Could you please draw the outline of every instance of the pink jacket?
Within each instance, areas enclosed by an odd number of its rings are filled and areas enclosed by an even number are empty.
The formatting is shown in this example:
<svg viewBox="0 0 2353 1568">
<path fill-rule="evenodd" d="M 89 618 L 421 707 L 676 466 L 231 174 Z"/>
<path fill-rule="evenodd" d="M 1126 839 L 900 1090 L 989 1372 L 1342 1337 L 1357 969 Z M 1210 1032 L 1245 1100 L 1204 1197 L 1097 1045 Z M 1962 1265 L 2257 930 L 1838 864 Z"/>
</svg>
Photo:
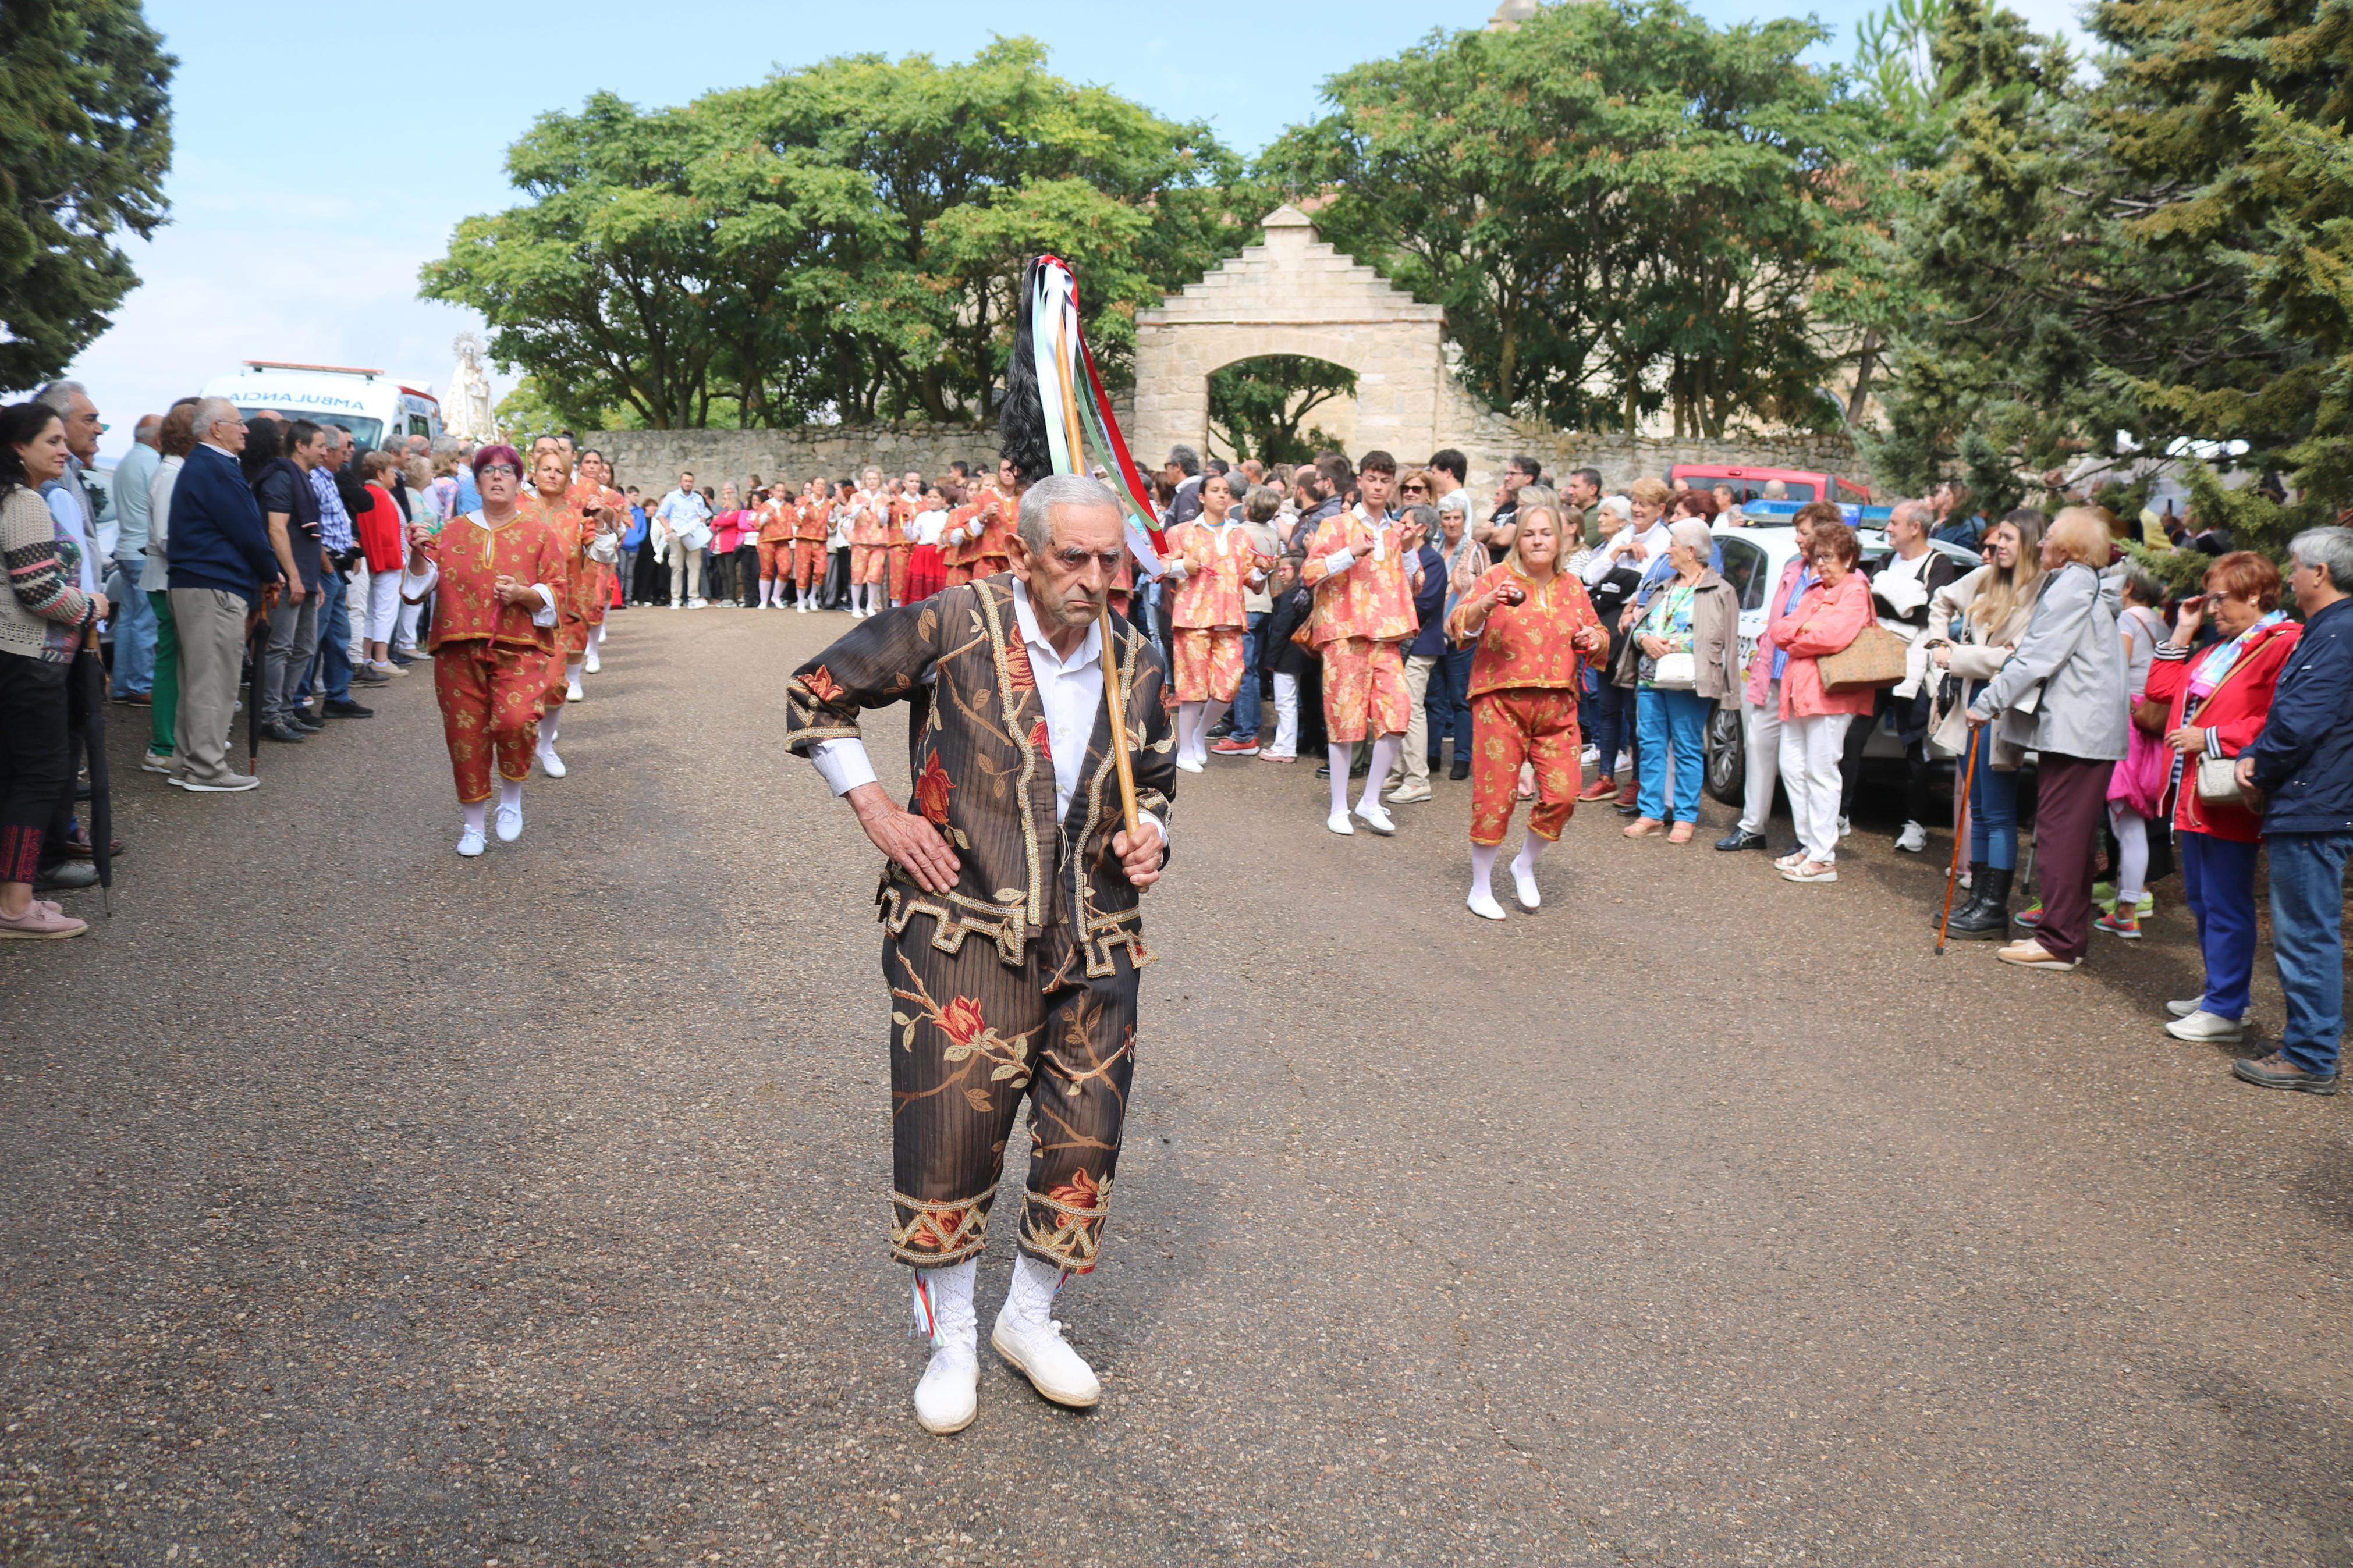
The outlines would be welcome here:
<svg viewBox="0 0 2353 1568">
<path fill-rule="evenodd" d="M 1806 589 L 1794 612 L 1784 618 L 1778 609 L 1787 597 L 1778 598 L 1764 640 L 1788 651 L 1781 692 L 1781 716 L 1786 719 L 1840 713 L 1867 716 L 1873 711 L 1876 690 L 1867 686 L 1833 693 L 1823 687 L 1817 660 L 1820 656 L 1844 650 L 1873 618 L 1869 582 L 1860 571 L 1850 571 L 1834 590 L 1818 583 Z"/>
<path fill-rule="evenodd" d="M 1767 700 L 1772 679 L 1773 645 L 1768 634 L 1759 638 L 1753 650 L 1743 694 L 1743 700 L 1751 707 L 1762 707 Z M 1780 606 L 1787 603 L 1793 584 L 1806 563 L 1802 557 L 1793 557 L 1785 566 L 1768 604 L 1770 617 L 1778 621 Z"/>
</svg>

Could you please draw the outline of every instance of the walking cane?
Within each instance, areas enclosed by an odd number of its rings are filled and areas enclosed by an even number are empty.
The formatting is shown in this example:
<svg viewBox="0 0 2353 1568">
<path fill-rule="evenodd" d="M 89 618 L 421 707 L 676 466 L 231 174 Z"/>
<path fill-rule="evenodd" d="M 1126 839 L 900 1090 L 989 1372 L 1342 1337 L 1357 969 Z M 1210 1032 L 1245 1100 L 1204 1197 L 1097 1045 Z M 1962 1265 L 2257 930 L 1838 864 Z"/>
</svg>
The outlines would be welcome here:
<svg viewBox="0 0 2353 1568">
<path fill-rule="evenodd" d="M 1966 839 L 1965 833 L 1957 830 L 1936 950 L 1936 955 L 1941 956 L 1945 950 L 1951 910 Z M 1962 789 L 1962 798 L 1966 803 L 1971 791 L 1983 726 L 1972 724 L 1969 730 L 1969 744 Z"/>
<path fill-rule="evenodd" d="M 1114 634 L 1108 592 L 1101 605 L 1099 622 L 1106 702 L 1112 732 L 1113 752 L 1126 830 L 1133 846 L 1141 823 L 1124 720 L 1124 707 L 1114 653 Z"/>
</svg>

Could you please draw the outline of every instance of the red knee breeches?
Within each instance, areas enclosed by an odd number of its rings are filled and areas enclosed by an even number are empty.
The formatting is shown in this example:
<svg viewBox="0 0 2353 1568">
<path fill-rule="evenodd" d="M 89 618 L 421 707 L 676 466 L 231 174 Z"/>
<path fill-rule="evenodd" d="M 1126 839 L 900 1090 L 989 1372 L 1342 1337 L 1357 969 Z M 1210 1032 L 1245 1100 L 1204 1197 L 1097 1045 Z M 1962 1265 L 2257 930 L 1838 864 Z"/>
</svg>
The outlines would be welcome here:
<svg viewBox="0 0 2353 1568">
<path fill-rule="evenodd" d="M 1472 816 L 1470 837 L 1474 845 L 1493 846 L 1503 842 L 1513 813 L 1520 767 L 1524 762 L 1532 765 L 1538 798 L 1528 825 L 1531 832 L 1546 840 L 1556 840 L 1571 815 L 1581 777 L 1581 743 L 1575 691 L 1564 689 L 1525 688 L 1486 692 L 1473 700 Z"/>
<path fill-rule="evenodd" d="M 459 801 L 469 805 L 488 799 L 492 793 L 491 765 L 495 760 L 500 776 L 517 783 L 529 775 L 536 742 L 548 658 L 539 651 L 493 651 L 485 644 L 447 645 L 434 655 L 435 683 Z"/>
</svg>

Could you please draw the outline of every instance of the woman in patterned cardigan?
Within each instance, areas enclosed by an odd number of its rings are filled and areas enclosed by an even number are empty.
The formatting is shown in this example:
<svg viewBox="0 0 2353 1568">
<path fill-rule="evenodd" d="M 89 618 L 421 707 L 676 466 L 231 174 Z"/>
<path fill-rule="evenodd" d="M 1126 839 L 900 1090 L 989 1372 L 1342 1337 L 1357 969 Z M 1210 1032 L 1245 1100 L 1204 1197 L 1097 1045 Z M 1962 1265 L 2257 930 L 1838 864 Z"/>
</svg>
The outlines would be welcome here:
<svg viewBox="0 0 2353 1568">
<path fill-rule="evenodd" d="M 0 938 L 49 940 L 80 935 L 88 925 L 32 895 L 46 828 L 72 781 L 69 736 L 68 678 L 76 656 L 109 610 L 105 596 L 79 590 L 79 546 L 60 539 L 38 488 L 65 473 L 68 451 L 64 425 L 55 411 L 26 402 L 0 410 L 0 542 L 11 592 L 0 597 Z"/>
</svg>

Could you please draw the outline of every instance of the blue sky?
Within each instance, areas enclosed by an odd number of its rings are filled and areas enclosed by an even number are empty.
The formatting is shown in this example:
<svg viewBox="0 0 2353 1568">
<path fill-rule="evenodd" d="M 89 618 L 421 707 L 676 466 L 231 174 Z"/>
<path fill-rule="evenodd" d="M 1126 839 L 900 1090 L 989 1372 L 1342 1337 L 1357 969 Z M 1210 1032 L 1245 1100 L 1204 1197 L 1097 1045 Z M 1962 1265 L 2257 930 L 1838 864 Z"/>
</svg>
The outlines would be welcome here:
<svg viewBox="0 0 2353 1568">
<path fill-rule="evenodd" d="M 181 62 L 174 85 L 176 156 L 168 184 L 174 219 L 153 242 L 129 246 L 143 283 L 74 367 L 112 424 L 106 452 L 127 446 L 132 420 L 252 358 L 383 366 L 413 382 L 446 384 L 453 335 L 477 323 L 468 312 L 414 298 L 417 267 L 440 253 L 459 218 L 509 205 L 502 153 L 536 115 L 607 88 L 643 104 L 666 104 L 847 52 L 965 58 L 995 35 L 1029 34 L 1047 42 L 1059 74 L 1108 86 L 1172 119 L 1207 119 L 1228 143 L 1254 153 L 1285 126 L 1317 113 L 1320 81 L 1354 62 L 1392 54 L 1436 30 L 1483 25 L 1494 0 L 1325 0 L 1319 4 L 1203 0 L 1170 6 L 1037 5 L 992 0 L 778 6 L 715 0 L 628 5 L 586 0 L 554 7 L 420 0 L 385 9 L 336 5 L 284 10 L 265 28 L 246 10 L 192 0 L 149 0 L 148 14 Z M 1828 0 L 1813 12 L 1837 31 L 1829 55 L 1848 57 L 1862 0 Z M 2072 0 L 2027 0 L 2018 7 L 2044 28 L 2064 24 Z M 1722 25 L 1760 15 L 1736 0 L 1697 0 L 1696 9 Z"/>
</svg>

